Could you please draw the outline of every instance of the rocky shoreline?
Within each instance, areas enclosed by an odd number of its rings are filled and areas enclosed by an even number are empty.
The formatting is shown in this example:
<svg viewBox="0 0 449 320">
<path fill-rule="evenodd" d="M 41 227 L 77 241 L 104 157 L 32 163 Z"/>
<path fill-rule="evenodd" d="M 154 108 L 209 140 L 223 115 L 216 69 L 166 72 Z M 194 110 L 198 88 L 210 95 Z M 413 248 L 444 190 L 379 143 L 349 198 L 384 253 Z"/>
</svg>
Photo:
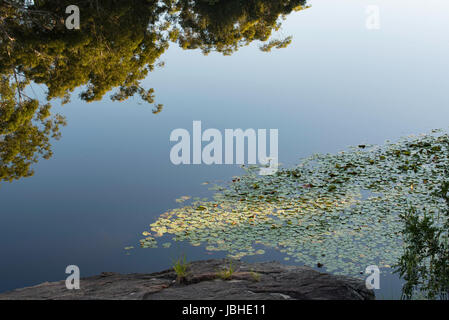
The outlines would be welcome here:
<svg viewBox="0 0 449 320">
<path fill-rule="evenodd" d="M 180 284 L 173 269 L 149 274 L 129 274 L 125 275 L 111 272 L 105 272 L 99 275 L 80 279 L 80 290 L 66 290 L 65 281 L 49 282 L 0 294 L 0 300 L 27 300 L 31 299 L 72 300 L 186 300 L 192 299 L 217 300 L 373 300 L 374 296 L 372 290 L 366 289 L 364 281 L 344 276 L 337 276 L 319 272 L 309 267 L 287 266 L 277 262 L 249 263 L 238 261 L 232 261 L 234 271 L 230 277 L 226 279 L 219 275 L 219 271 L 229 267 L 229 261 L 220 259 L 191 262 L 185 279 Z"/>
</svg>

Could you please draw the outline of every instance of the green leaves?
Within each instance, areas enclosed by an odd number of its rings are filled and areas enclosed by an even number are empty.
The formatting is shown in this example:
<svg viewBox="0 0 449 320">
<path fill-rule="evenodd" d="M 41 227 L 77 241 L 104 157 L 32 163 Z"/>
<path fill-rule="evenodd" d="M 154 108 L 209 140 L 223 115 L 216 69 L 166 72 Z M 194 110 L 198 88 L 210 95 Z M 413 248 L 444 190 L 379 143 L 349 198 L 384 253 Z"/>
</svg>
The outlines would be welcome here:
<svg viewBox="0 0 449 320">
<path fill-rule="evenodd" d="M 58 128 L 65 123 L 64 119 L 57 115 L 50 119 L 50 104 L 42 106 L 37 100 L 25 97 L 24 90 L 30 83 L 43 84 L 46 88 L 48 101 L 60 97 L 63 104 L 69 102 L 74 89 L 81 88 L 80 98 L 87 102 L 98 101 L 111 92 L 112 101 L 122 101 L 137 95 L 145 102 L 153 105 L 152 113 L 157 114 L 163 110 L 163 105 L 156 103 L 154 89 L 142 87 L 141 83 L 155 67 L 162 66 L 159 59 L 172 41 L 186 49 L 200 48 L 205 54 L 212 51 L 230 54 L 254 41 L 268 41 L 273 31 L 278 30 L 283 16 L 305 8 L 305 0 L 274 1 L 270 0 L 254 0 L 172 1 L 146 1 L 142 0 L 116 1 L 97 0 L 93 6 L 91 0 L 78 3 L 82 15 L 80 32 L 70 31 L 64 26 L 65 8 L 72 3 L 67 0 L 61 0 L 56 7 L 52 1 L 35 1 L 26 5 L 26 1 L 10 1 L 0 7 L 0 76 L 1 82 L 0 139 L 0 179 L 9 181 L 32 175 L 31 164 L 37 161 L 40 153 L 44 159 L 51 156 L 49 138 L 60 138 Z M 291 37 L 281 40 L 274 40 L 267 45 L 267 50 L 273 47 L 282 48 L 291 43 Z M 276 201 L 273 196 L 267 201 Z"/>
<path fill-rule="evenodd" d="M 404 252 L 395 266 L 395 272 L 399 274 L 406 281 L 402 289 L 403 298 L 408 299 L 425 297 L 427 299 L 448 299 L 449 289 L 449 198 L 447 192 L 449 188 L 449 183 L 444 181 L 439 191 L 433 194 L 434 198 L 443 200 L 446 204 L 445 210 L 436 215 L 430 215 L 425 212 L 419 212 L 413 207 L 401 217 L 404 221 L 405 226 L 403 231 L 405 243 L 405 248 Z"/>
<path fill-rule="evenodd" d="M 0 97 L 1 101 L 0 112 L 0 181 L 11 181 L 33 175 L 31 165 L 39 160 L 39 156 L 47 159 L 52 155 L 50 140 L 52 138 L 56 139 L 60 138 L 59 127 L 65 125 L 65 119 L 58 115 L 51 117 L 49 104 L 41 105 L 38 100 L 32 99 L 25 95 L 22 89 L 24 85 L 14 72 L 13 70 L 12 74 L 0 76 Z"/>
<path fill-rule="evenodd" d="M 405 139 L 382 146 L 370 146 L 352 148 L 344 153 L 322 155 L 318 154 L 302 160 L 293 169 L 282 169 L 274 176 L 258 176 L 258 167 L 252 166 L 245 169 L 246 173 L 225 187 L 213 187 L 217 192 L 212 201 L 195 200 L 192 204 L 171 210 L 152 224 L 152 231 L 156 236 L 171 235 L 174 241 L 188 241 L 196 245 L 203 245 L 208 250 L 227 252 L 230 257 L 237 258 L 265 253 L 259 246 L 280 251 L 296 262 L 314 266 L 320 263 L 326 271 L 359 277 L 365 266 L 375 264 L 387 269 L 394 264 L 402 254 L 403 242 L 403 222 L 401 217 L 411 205 L 424 209 L 430 214 L 435 214 L 446 205 L 431 196 L 445 175 L 444 168 L 449 167 L 449 138 L 447 134 L 430 134 Z M 404 172 L 401 168 L 405 161 L 417 169 Z M 396 150 L 407 150 L 398 154 Z"/>
</svg>

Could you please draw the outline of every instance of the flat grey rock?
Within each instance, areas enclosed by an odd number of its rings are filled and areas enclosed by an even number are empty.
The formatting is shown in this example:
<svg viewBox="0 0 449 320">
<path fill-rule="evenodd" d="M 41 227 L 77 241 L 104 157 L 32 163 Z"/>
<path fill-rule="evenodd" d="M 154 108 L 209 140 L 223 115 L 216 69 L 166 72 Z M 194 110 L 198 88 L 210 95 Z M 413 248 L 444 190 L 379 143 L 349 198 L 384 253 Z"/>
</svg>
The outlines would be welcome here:
<svg viewBox="0 0 449 320">
<path fill-rule="evenodd" d="M 132 274 L 124 275 L 116 273 L 104 273 L 100 275 L 81 279 L 79 290 L 66 290 L 65 281 L 43 283 L 39 285 L 16 290 L 0 294 L 0 300 L 21 299 L 74 299 L 88 300 L 103 299 L 126 300 L 187 300 L 191 299 L 210 300 L 345 300 L 369 300 L 374 299 L 373 291 L 366 289 L 364 281 L 352 278 L 321 273 L 309 267 L 286 266 L 276 262 L 254 263 L 247 263 L 239 261 L 233 261 L 232 265 L 235 270 L 230 279 L 221 279 L 218 275 L 219 271 L 228 266 L 230 262 L 223 260 L 207 260 L 192 262 L 189 267 L 188 274 L 181 284 L 176 282 L 176 273 L 172 270 L 166 270 L 161 272 L 149 274 Z"/>
</svg>

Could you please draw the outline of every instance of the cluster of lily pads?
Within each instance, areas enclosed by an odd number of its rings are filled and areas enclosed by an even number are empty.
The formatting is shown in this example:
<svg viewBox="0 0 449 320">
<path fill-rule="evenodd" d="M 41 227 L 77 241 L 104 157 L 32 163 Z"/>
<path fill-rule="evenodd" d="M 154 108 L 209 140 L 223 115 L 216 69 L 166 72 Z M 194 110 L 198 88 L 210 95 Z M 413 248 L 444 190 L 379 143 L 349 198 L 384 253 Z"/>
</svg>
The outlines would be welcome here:
<svg viewBox="0 0 449 320">
<path fill-rule="evenodd" d="M 285 254 L 285 259 L 312 266 L 322 266 L 329 272 L 355 276 L 361 274 L 369 264 L 387 268 L 395 264 L 403 251 L 402 231 L 404 226 L 401 217 L 412 207 L 419 211 L 437 215 L 446 205 L 440 198 L 431 196 L 439 189 L 449 164 L 449 136 L 443 131 L 434 131 L 428 134 L 406 137 L 394 143 L 388 142 L 383 146 L 361 145 L 336 154 L 316 154 L 302 160 L 296 167 L 280 170 L 273 176 L 258 176 L 259 168 L 246 166 L 246 175 L 235 177 L 229 185 L 214 186 L 215 194 L 212 201 L 196 200 L 182 207 L 171 210 L 163 214 L 143 234 L 147 237 L 141 240 L 141 247 L 157 247 L 157 237 L 171 235 L 173 241 L 188 241 L 194 246 L 204 245 L 208 251 L 226 251 L 231 258 L 237 258 L 266 253 L 261 247 L 276 249 Z M 179 202 L 187 201 L 189 197 L 184 197 Z"/>
</svg>

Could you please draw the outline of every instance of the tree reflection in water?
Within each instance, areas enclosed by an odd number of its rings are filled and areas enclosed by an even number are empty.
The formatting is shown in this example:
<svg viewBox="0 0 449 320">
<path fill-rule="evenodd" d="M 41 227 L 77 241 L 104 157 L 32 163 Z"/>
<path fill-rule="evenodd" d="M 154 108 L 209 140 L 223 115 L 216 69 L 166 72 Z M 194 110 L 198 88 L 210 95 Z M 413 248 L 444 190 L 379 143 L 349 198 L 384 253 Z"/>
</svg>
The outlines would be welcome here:
<svg viewBox="0 0 449 320">
<path fill-rule="evenodd" d="M 136 95 L 154 107 L 153 113 L 160 113 L 164 105 L 155 103 L 155 94 L 153 88 L 145 88 L 139 83 L 155 68 L 162 65 L 157 61 L 167 49 L 170 42 L 176 43 L 185 49 L 200 49 L 206 54 L 212 51 L 230 54 L 256 40 L 266 42 L 262 49 L 268 51 L 274 47 L 281 48 L 287 46 L 292 38 L 269 40 L 272 32 L 279 29 L 283 17 L 292 12 L 306 8 L 305 0 L 248 0 L 243 2 L 235 0 L 174 0 L 148 1 L 142 0 L 120 1 L 99 0 L 69 1 L 35 1 L 28 5 L 29 1 L 14 0 L 3 0 L 0 7 L 0 181 L 11 181 L 32 175 L 31 165 L 41 157 L 47 158 L 51 156 L 51 138 L 60 138 L 59 128 L 66 123 L 63 117 L 51 114 L 50 102 L 54 99 L 61 99 L 62 104 L 67 103 L 76 88 L 83 88 L 79 98 L 87 102 L 101 100 L 106 93 L 112 92 L 111 100 L 122 101 Z M 65 27 L 66 7 L 75 4 L 81 9 L 81 30 L 69 30 Z M 38 98 L 26 93 L 26 89 L 37 84 L 46 86 L 46 103 L 42 104 Z"/>
</svg>

